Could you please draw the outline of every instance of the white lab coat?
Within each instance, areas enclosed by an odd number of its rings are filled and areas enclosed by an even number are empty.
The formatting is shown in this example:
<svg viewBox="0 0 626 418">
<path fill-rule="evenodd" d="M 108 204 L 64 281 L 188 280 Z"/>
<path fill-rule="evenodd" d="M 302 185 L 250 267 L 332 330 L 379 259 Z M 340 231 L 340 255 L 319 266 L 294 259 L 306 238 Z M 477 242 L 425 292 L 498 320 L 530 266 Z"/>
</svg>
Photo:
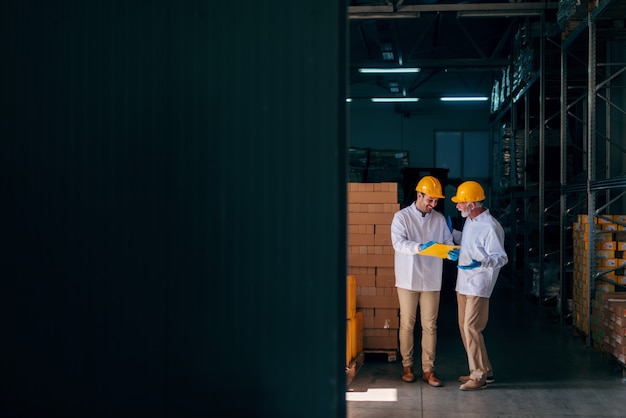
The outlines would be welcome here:
<svg viewBox="0 0 626 418">
<path fill-rule="evenodd" d="M 440 291 L 442 286 L 443 259 L 436 257 L 418 255 L 420 245 L 432 241 L 453 245 L 453 238 L 443 214 L 434 210 L 424 216 L 416 207 L 414 203 L 396 212 L 391 225 L 391 234 L 392 244 L 395 251 L 394 266 L 396 282 L 396 287 L 418 291 Z"/>
<path fill-rule="evenodd" d="M 482 266 L 469 270 L 458 269 L 456 287 L 456 291 L 464 295 L 489 298 L 493 292 L 500 270 L 508 261 L 508 257 L 504 248 L 504 232 L 502 227 L 494 217 L 490 215 L 489 210 L 487 209 L 473 219 L 467 218 L 463 227 L 461 245 L 458 262 L 459 266 L 469 265 L 474 260 L 479 261 Z"/>
</svg>

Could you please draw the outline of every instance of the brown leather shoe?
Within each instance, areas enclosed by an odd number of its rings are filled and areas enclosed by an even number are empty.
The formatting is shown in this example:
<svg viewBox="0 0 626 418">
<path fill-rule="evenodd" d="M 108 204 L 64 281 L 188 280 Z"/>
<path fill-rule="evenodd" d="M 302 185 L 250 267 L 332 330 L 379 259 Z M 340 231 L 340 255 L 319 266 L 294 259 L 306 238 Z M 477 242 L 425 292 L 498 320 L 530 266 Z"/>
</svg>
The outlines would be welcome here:
<svg viewBox="0 0 626 418">
<path fill-rule="evenodd" d="M 470 376 L 468 375 L 464 375 L 466 376 L 459 376 L 458 381 L 462 383 L 465 383 L 469 381 L 470 380 Z M 486 379 L 486 383 L 489 384 L 496 382 L 494 376 L 487 376 Z"/>
<path fill-rule="evenodd" d="M 441 387 L 442 383 L 440 379 L 436 377 L 434 371 L 423 372 L 423 378 L 422 380 L 427 383 L 431 386 L 436 387 Z"/>
<path fill-rule="evenodd" d="M 411 383 L 415 381 L 415 377 L 412 370 L 412 367 L 408 366 L 409 367 L 404 367 L 404 371 L 402 376 L 402 380 L 403 380 L 406 382 Z"/>
<path fill-rule="evenodd" d="M 465 383 L 461 385 L 460 385 L 459 389 L 461 390 L 468 391 L 482 389 L 486 387 L 487 385 L 485 381 L 470 380 Z"/>
</svg>

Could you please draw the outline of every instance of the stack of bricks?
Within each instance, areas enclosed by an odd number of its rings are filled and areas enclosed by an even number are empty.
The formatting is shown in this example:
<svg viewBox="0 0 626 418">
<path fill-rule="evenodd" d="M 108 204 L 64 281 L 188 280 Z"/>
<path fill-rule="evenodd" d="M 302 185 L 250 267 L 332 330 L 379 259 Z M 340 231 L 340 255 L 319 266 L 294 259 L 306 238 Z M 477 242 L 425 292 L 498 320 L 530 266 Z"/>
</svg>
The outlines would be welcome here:
<svg viewBox="0 0 626 418">
<path fill-rule="evenodd" d="M 600 277 L 618 284 L 626 285 L 626 277 L 623 269 L 614 270 L 618 267 L 626 265 L 626 232 L 623 226 L 611 220 L 621 223 L 626 222 L 626 215 L 604 215 L 605 218 L 594 218 L 594 225 L 595 229 L 593 247 L 590 249 L 588 215 L 578 215 L 577 221 L 573 223 L 573 251 L 574 261 L 573 284 L 573 325 L 584 334 L 592 337 L 594 344 L 603 351 L 611 352 L 615 345 L 615 333 L 614 329 L 618 327 L 612 325 L 609 302 L 606 301 L 616 294 L 620 296 L 626 294 L 622 292 L 615 292 L 615 285 L 609 282 L 600 280 L 593 283 L 589 282 L 590 261 L 589 256 L 591 250 L 593 251 L 594 265 L 590 267 L 592 272 L 606 272 Z M 589 307 L 589 302 L 591 297 L 590 288 L 596 293 L 591 305 L 591 313 Z"/>
<path fill-rule="evenodd" d="M 356 277 L 357 310 L 363 314 L 363 350 L 394 350 L 398 349 L 399 306 L 395 284 L 394 267 L 394 252 L 391 242 L 391 223 L 394 213 L 399 210 L 397 183 L 348 183 L 348 274 Z"/>
</svg>

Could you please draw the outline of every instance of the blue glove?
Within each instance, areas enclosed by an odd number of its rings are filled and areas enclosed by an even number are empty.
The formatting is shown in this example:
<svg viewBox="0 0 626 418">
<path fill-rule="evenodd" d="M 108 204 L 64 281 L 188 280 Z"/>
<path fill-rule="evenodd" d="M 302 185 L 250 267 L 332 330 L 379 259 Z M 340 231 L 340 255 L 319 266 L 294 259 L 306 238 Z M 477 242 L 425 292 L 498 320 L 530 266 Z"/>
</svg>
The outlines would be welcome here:
<svg viewBox="0 0 626 418">
<path fill-rule="evenodd" d="M 449 260 L 456 261 L 457 261 L 459 256 L 459 249 L 456 248 L 451 250 L 447 253 L 447 257 Z"/>
<path fill-rule="evenodd" d="M 418 248 L 420 252 L 433 245 L 437 242 L 434 241 L 430 241 L 424 244 L 421 244 Z"/>
<path fill-rule="evenodd" d="M 478 267 L 482 264 L 478 261 L 472 259 L 472 262 L 468 265 L 464 266 L 458 265 L 457 268 L 464 270 L 470 270 Z"/>
<path fill-rule="evenodd" d="M 447 217 L 447 224 L 449 229 L 451 233 L 453 232 L 453 228 L 451 218 L 449 214 Z"/>
</svg>

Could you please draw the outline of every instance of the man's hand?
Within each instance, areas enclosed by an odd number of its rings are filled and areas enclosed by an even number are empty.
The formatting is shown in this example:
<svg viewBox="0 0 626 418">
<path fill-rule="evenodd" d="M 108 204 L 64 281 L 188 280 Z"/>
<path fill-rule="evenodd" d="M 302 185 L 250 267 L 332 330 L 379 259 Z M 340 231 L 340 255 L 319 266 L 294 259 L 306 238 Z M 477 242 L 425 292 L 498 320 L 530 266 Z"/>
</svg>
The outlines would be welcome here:
<svg viewBox="0 0 626 418">
<path fill-rule="evenodd" d="M 478 261 L 472 259 L 472 262 L 468 265 L 464 266 L 458 265 L 457 268 L 464 270 L 470 270 L 478 267 L 482 264 Z"/>
<path fill-rule="evenodd" d="M 447 259 L 448 259 L 452 261 L 457 261 L 459 256 L 459 249 L 456 248 L 451 250 L 447 253 Z"/>
<path fill-rule="evenodd" d="M 433 245 L 437 242 L 434 241 L 430 241 L 424 244 L 421 244 L 418 248 L 418 249 L 420 252 Z"/>
</svg>

